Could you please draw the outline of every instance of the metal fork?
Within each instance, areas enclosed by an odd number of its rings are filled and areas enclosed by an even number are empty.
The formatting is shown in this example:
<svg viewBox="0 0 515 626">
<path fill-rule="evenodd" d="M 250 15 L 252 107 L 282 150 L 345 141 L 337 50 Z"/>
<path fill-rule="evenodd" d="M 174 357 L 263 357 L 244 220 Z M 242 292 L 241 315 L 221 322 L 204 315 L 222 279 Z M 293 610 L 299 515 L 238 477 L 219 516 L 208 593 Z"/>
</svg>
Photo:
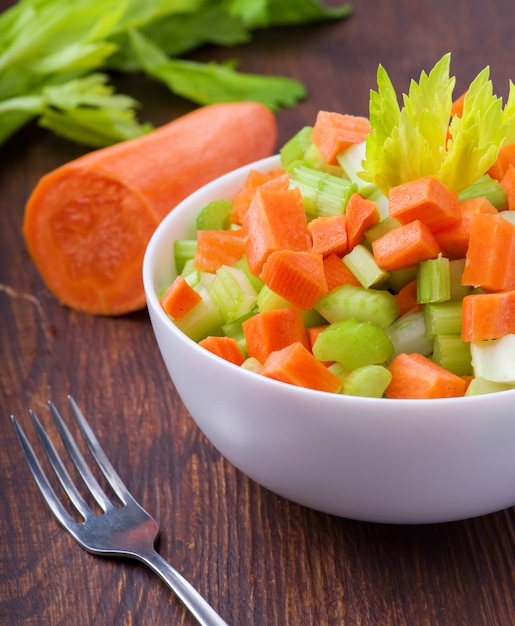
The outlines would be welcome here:
<svg viewBox="0 0 515 626">
<path fill-rule="evenodd" d="M 113 504 L 91 471 L 60 414 L 52 402 L 48 402 L 50 410 L 66 449 L 86 486 L 101 509 L 101 515 L 94 512 L 79 492 L 52 442 L 35 413 L 30 409 L 30 416 L 48 459 L 71 503 L 84 521 L 76 521 L 61 503 L 45 474 L 27 437 L 13 414 L 11 418 L 26 459 L 34 477 L 47 503 L 59 522 L 85 550 L 97 555 L 130 557 L 141 561 L 162 578 L 177 595 L 201 626 L 229 626 L 198 592 L 166 561 L 155 551 L 154 544 L 159 532 L 159 525 L 139 504 L 130 493 L 107 458 L 91 428 L 72 397 L 68 396 L 69 403 L 90 451 L 108 483 L 120 501 L 120 505 Z"/>
</svg>

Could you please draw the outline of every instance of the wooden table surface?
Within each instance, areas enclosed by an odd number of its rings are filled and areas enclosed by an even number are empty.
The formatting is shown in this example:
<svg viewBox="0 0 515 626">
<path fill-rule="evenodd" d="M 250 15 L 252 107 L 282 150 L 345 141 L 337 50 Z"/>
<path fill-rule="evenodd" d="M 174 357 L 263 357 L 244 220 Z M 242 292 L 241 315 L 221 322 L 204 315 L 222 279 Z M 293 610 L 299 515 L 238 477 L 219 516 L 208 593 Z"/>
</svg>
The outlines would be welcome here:
<svg viewBox="0 0 515 626">
<path fill-rule="evenodd" d="M 193 619 L 159 579 L 138 562 L 94 557 L 81 550 L 55 521 L 40 496 L 23 459 L 9 417 L 12 412 L 28 427 L 27 408 L 32 407 L 46 420 L 48 398 L 66 409 L 66 396 L 71 393 L 86 413 L 123 479 L 138 499 L 159 519 L 162 531 L 158 548 L 219 611 L 229 624 L 241 626 L 427 625 L 450 626 L 486 626 L 515 624 L 515 514 L 513 509 L 466 521 L 424 526 L 389 526 L 337 518 L 298 506 L 260 487 L 228 463 L 195 426 L 170 382 L 156 344 L 146 311 L 114 319 L 87 316 L 62 307 L 44 286 L 27 253 L 21 230 L 24 204 L 41 175 L 85 151 L 32 125 L 8 141 L 0 150 L 0 624 L 44 626 L 194 624 Z M 279 112 L 280 145 L 304 124 L 311 124 L 319 108 L 368 115 L 369 90 L 374 87 L 378 63 L 385 65 L 398 91 L 406 91 L 410 79 L 427 70 L 447 51 L 452 51 L 451 69 L 457 77 L 457 93 L 486 65 L 490 65 L 496 93 L 506 96 L 509 78 L 515 79 L 515 45 L 512 0 L 354 0 L 354 16 L 342 22 L 278 30 L 257 35 L 252 43 L 230 50 L 207 48 L 192 55 L 198 59 L 238 57 L 243 70 L 291 75 L 305 82 L 310 96 L 295 108 Z M 119 80 L 120 87 L 145 103 L 145 117 L 157 125 L 192 108 L 190 104 L 139 76 Z"/>
</svg>

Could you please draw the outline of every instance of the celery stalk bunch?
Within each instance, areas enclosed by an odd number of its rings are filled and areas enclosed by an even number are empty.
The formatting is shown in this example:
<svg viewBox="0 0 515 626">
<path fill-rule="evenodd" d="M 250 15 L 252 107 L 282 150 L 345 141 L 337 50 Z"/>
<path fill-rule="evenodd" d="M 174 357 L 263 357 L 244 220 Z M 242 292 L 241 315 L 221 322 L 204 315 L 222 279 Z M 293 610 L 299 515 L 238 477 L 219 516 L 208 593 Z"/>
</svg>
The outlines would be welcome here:
<svg viewBox="0 0 515 626">
<path fill-rule="evenodd" d="M 110 82 L 110 72 L 145 72 L 150 78 L 163 82 L 175 93 L 201 105 L 224 101 L 257 100 L 275 110 L 283 106 L 292 106 L 306 95 L 305 87 L 298 81 L 284 77 L 239 73 L 232 63 L 198 63 L 177 57 L 207 43 L 230 46 L 250 41 L 254 30 L 276 26 L 346 18 L 352 12 L 351 4 L 328 8 L 317 0 L 300 0 L 294 3 L 282 0 L 104 0 L 22 0 L 0 15 L 0 145 L 35 117 L 41 126 L 72 141 L 94 147 L 101 147 L 140 135 L 152 129 L 151 125 L 137 121 L 138 102 L 128 95 L 116 93 Z"/>
</svg>

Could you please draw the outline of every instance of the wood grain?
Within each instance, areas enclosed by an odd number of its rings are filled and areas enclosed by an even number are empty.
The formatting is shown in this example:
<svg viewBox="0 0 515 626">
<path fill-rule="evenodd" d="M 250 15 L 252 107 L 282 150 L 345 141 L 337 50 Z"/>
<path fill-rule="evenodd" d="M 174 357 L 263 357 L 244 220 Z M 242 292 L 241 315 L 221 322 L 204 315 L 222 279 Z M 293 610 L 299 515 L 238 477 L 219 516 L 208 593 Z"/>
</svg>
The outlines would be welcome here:
<svg viewBox="0 0 515 626">
<path fill-rule="evenodd" d="M 31 406 L 46 420 L 48 398 L 64 406 L 67 393 L 73 395 L 84 410 L 120 474 L 138 499 L 159 519 L 162 531 L 158 549 L 217 607 L 228 623 L 241 626 L 488 626 L 515 623 L 515 517 L 513 509 L 467 521 L 425 526 L 388 526 L 335 518 L 288 502 L 247 479 L 217 452 L 193 423 L 167 376 L 145 311 L 116 319 L 89 317 L 61 307 L 47 291 L 28 256 L 21 232 L 24 205 L 39 176 L 85 151 L 30 124 L 0 149 L 0 624 L 38 626 L 193 624 L 193 620 L 151 571 L 135 562 L 96 558 L 82 551 L 59 527 L 43 503 L 22 457 L 8 416 L 12 412 L 28 427 L 27 410 Z M 227 50 L 209 46 L 191 56 L 199 60 L 239 58 L 241 70 L 291 75 L 306 82 L 310 97 L 295 108 L 279 112 L 280 145 L 324 108 L 366 115 L 378 64 L 383 62 L 399 90 L 407 90 L 410 79 L 429 69 L 444 52 L 451 51 L 458 92 L 488 63 L 498 95 L 506 95 L 509 78 L 515 78 L 515 40 L 512 34 L 512 0 L 433 0 L 356 0 L 354 16 L 343 22 L 258 33 L 252 43 Z M 144 102 L 146 118 L 159 125 L 193 106 L 140 76 L 117 78 L 119 86 Z"/>
</svg>

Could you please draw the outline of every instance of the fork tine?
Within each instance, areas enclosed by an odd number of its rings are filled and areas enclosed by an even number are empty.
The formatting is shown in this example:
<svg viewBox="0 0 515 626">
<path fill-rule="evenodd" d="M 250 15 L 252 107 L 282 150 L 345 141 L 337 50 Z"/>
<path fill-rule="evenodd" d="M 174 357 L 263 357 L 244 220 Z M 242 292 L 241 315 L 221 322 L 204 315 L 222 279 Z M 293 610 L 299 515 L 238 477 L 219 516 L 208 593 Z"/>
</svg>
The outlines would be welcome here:
<svg viewBox="0 0 515 626">
<path fill-rule="evenodd" d="M 46 502 L 60 523 L 65 527 L 69 528 L 75 525 L 76 523 L 63 506 L 57 496 L 46 476 L 26 435 L 14 415 L 10 416 L 26 460 L 37 484 Z"/>
<path fill-rule="evenodd" d="M 119 498 L 125 504 L 134 499 L 107 457 L 85 417 L 72 397 L 68 395 L 68 400 L 86 442 L 91 452 L 108 483 Z"/>
<path fill-rule="evenodd" d="M 68 453 L 93 497 L 104 512 L 111 506 L 110 502 L 100 485 L 91 471 L 69 430 L 59 412 L 53 403 L 50 400 L 48 403 L 51 413 Z"/>
</svg>

